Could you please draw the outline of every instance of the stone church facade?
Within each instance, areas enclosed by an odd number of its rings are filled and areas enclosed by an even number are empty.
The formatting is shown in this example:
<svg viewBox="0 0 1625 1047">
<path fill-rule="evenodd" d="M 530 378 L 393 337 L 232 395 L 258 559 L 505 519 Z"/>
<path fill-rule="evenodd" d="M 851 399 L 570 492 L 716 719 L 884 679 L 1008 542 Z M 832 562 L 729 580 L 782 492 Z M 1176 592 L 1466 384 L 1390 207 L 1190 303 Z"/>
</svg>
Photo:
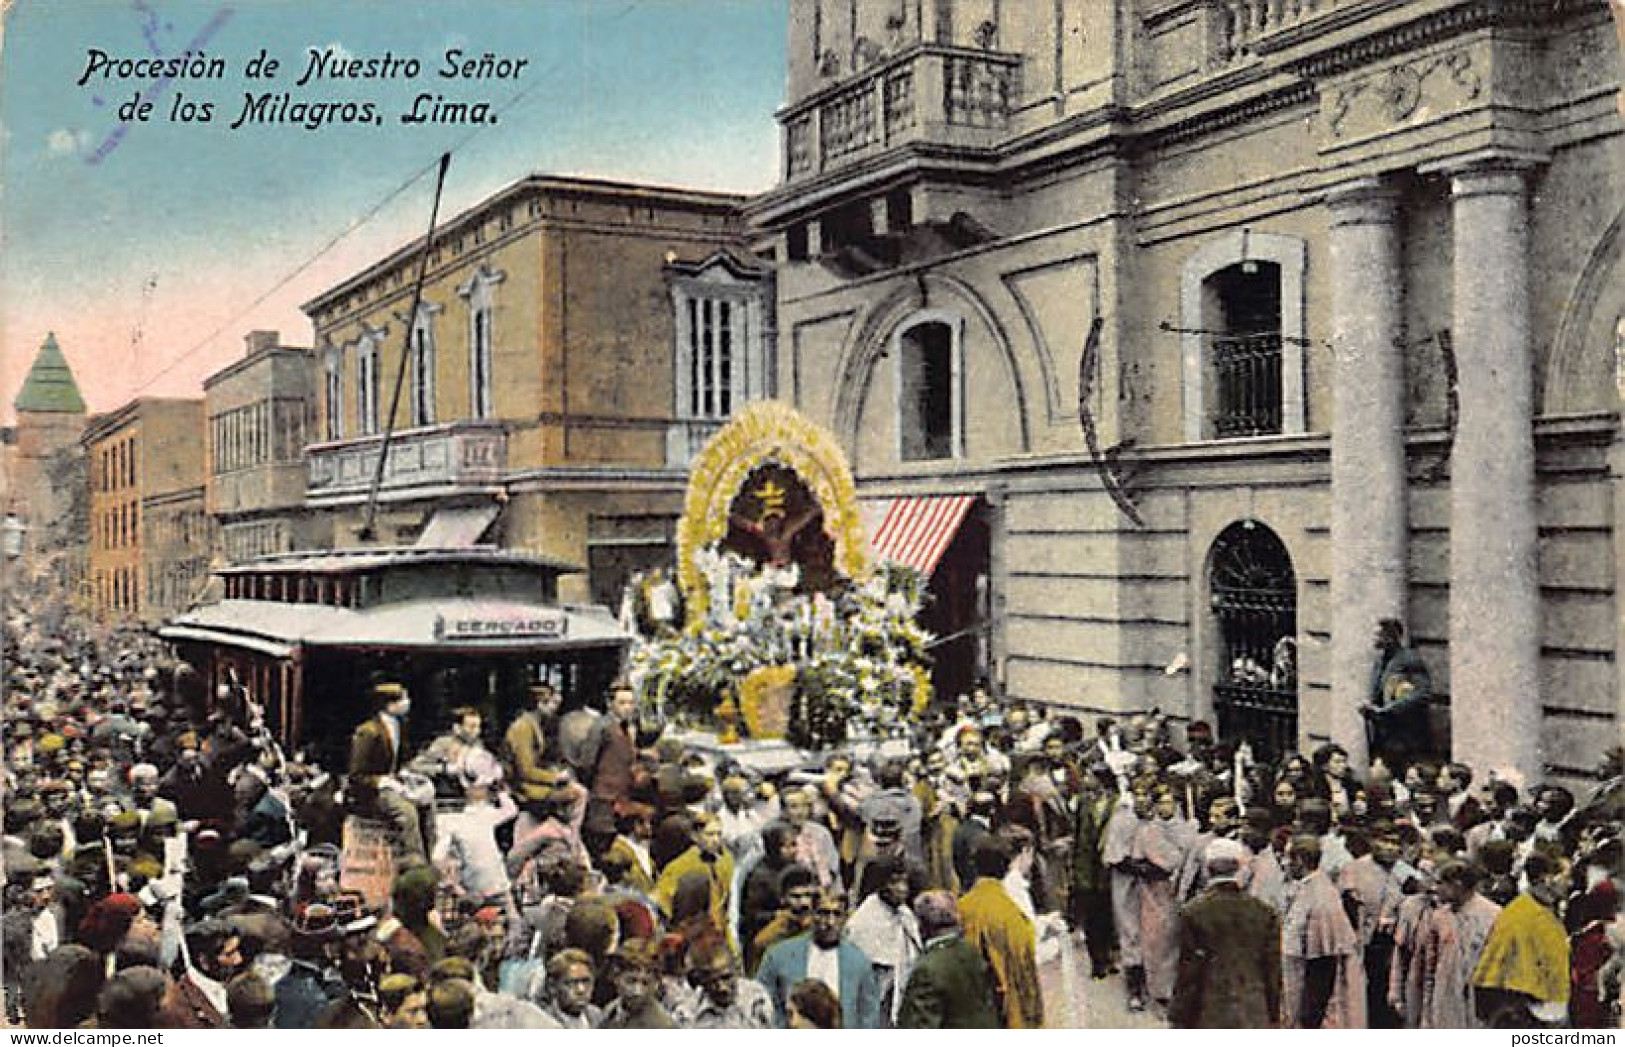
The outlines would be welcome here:
<svg viewBox="0 0 1625 1047">
<path fill-rule="evenodd" d="M 749 206 L 759 246 L 777 262 L 777 389 L 844 442 L 864 498 L 918 501 L 973 494 L 986 549 L 976 569 L 987 673 L 1007 697 L 1085 712 L 1157 708 L 1274 746 L 1340 742 L 1360 756 L 1375 621 L 1399 617 L 1433 672 L 1440 740 L 1473 765 L 1565 779 L 1589 774 L 1625 716 L 1620 672 L 1621 437 L 1621 58 L 1603 0 L 1136 0 L 1015 3 L 1008 0 L 792 0 L 781 183 Z"/>
</svg>

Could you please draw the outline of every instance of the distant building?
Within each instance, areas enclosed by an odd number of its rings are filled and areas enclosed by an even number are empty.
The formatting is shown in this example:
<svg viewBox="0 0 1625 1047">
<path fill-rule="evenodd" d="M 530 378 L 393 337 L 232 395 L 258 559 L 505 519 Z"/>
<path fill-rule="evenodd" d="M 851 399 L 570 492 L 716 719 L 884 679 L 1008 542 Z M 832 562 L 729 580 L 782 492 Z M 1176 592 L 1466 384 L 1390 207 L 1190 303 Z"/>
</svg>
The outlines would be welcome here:
<svg viewBox="0 0 1625 1047">
<path fill-rule="evenodd" d="M 48 334 L 13 404 L 17 416 L 8 455 L 12 481 L 11 505 L 6 508 L 23 518 L 34 532 L 43 532 L 67 507 L 67 493 L 49 481 L 53 463 L 59 456 L 76 448 L 87 421 L 86 407 L 71 370 L 53 334 Z"/>
<path fill-rule="evenodd" d="M 87 580 L 94 609 L 106 619 L 154 622 L 191 604 L 206 584 L 212 543 L 210 523 L 204 509 L 204 417 L 202 400 L 139 398 L 110 413 L 96 416 L 82 437 L 88 475 L 90 547 Z"/>
<path fill-rule="evenodd" d="M 585 569 L 560 581 L 564 599 L 614 600 L 631 573 L 669 562 L 691 456 L 740 403 L 774 392 L 773 332 L 769 270 L 743 249 L 742 198 L 723 194 L 537 175 L 517 182 L 443 225 L 434 236 L 420 308 L 409 315 L 423 244 L 414 242 L 305 304 L 313 324 L 319 390 L 306 497 L 319 542 L 453 547 L 487 543 L 553 557 Z M 410 349 L 372 536 L 360 533 L 409 330 Z"/>
<path fill-rule="evenodd" d="M 206 508 L 218 527 L 221 553 L 226 564 L 306 547 L 311 543 L 303 525 L 306 476 L 304 453 L 315 411 L 314 359 L 308 348 L 282 345 L 277 331 L 255 331 L 246 336 L 246 355 L 209 376 L 203 384 L 207 447 Z"/>
</svg>

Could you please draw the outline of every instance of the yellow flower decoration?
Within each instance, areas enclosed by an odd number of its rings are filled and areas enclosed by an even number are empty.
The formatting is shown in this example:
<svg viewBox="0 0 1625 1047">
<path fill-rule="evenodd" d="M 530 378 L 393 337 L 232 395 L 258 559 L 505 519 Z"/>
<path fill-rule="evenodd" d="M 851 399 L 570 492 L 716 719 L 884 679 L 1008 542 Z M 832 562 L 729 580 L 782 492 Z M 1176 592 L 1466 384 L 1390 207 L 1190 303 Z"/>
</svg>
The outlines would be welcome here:
<svg viewBox="0 0 1625 1047">
<path fill-rule="evenodd" d="M 835 545 L 835 568 L 856 581 L 868 575 L 867 540 L 860 518 L 855 485 L 843 452 L 832 434 L 781 401 L 757 401 L 746 406 L 706 445 L 693 464 L 678 532 L 679 583 L 685 595 L 691 624 L 707 614 L 709 597 L 703 576 L 693 560 L 698 551 L 723 540 L 728 533 L 729 509 L 749 475 L 764 464 L 775 463 L 795 472 L 823 509 L 823 527 Z"/>
<path fill-rule="evenodd" d="M 793 665 L 763 666 L 751 672 L 739 686 L 741 714 L 751 738 L 782 739 L 787 723 L 788 707 L 764 709 L 764 704 L 769 699 L 788 698 L 796 680 L 797 670 Z"/>
<path fill-rule="evenodd" d="M 916 664 L 909 667 L 914 679 L 914 693 L 910 712 L 912 717 L 917 718 L 923 715 L 929 705 L 933 695 L 930 673 L 922 666 Z"/>
</svg>

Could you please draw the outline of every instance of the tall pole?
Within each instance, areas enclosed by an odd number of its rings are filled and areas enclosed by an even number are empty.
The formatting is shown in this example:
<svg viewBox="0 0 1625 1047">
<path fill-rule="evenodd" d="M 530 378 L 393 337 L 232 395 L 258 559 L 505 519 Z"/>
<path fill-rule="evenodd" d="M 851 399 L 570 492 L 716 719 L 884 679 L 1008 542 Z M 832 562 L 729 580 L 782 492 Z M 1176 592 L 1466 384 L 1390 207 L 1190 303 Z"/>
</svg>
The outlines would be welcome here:
<svg viewBox="0 0 1625 1047">
<path fill-rule="evenodd" d="M 447 151 L 440 159 L 429 225 L 420 256 L 411 305 L 405 325 L 403 348 L 394 382 L 390 407 L 376 465 L 369 489 L 364 520 L 358 536 L 364 541 L 371 541 L 375 534 L 377 503 L 398 413 L 399 403 L 409 360 L 413 350 L 413 339 L 422 297 L 423 286 L 434 237 L 445 177 L 452 155 Z"/>
</svg>

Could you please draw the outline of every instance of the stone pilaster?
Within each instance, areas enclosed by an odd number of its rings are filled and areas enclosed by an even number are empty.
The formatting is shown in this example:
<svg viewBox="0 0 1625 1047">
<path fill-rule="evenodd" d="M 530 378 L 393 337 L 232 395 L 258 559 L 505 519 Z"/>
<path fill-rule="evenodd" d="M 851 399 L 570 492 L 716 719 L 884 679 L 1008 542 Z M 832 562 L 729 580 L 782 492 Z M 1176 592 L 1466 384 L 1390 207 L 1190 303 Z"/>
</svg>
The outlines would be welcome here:
<svg viewBox="0 0 1625 1047">
<path fill-rule="evenodd" d="M 1376 621 L 1387 616 L 1404 620 L 1407 600 L 1407 534 L 1401 286 L 1395 192 L 1373 177 L 1335 188 L 1325 200 L 1331 215 L 1329 239 L 1332 297 L 1333 373 L 1331 567 L 1332 630 L 1330 736 L 1348 750 L 1357 767 L 1365 761 L 1367 740 L 1359 705 L 1365 701 L 1374 654 L 1373 639 Z"/>
<path fill-rule="evenodd" d="M 1451 466 L 1450 692 L 1453 757 L 1482 769 L 1511 768 L 1532 782 L 1541 778 L 1540 599 L 1538 583 L 1526 166 L 1491 161 L 1452 171 L 1454 263 L 1453 333 L 1458 363 L 1460 412 Z"/>
</svg>

